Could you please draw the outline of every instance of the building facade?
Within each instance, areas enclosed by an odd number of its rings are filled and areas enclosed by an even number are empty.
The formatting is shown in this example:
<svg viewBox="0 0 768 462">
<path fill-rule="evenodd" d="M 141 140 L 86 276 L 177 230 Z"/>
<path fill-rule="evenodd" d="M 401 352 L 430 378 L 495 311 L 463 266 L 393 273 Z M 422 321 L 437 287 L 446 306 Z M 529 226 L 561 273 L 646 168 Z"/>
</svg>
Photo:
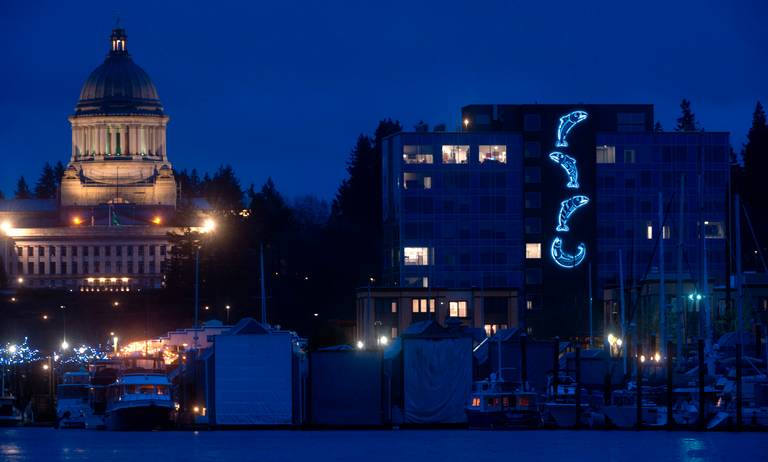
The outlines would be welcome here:
<svg viewBox="0 0 768 462">
<path fill-rule="evenodd" d="M 58 197 L 49 200 L 23 199 L 0 201 L 3 247 L 3 268 L 8 285 L 22 288 L 62 288 L 81 291 L 129 291 L 134 289 L 163 287 L 163 262 L 170 256 L 169 233 L 182 231 L 170 223 L 176 224 L 177 185 L 167 156 L 166 129 L 169 120 L 159 99 L 157 90 L 146 72 L 134 63 L 127 47 L 127 34 L 119 28 L 112 31 L 109 51 L 105 61 L 92 72 L 84 84 L 74 114 L 69 117 L 72 129 L 71 155 L 60 184 Z"/>
<path fill-rule="evenodd" d="M 505 323 L 508 327 L 524 326 L 533 335 L 583 337 L 590 333 L 590 317 L 595 335 L 602 331 L 603 291 L 619 284 L 619 250 L 627 288 L 659 271 L 659 237 L 664 235 L 666 271 L 675 271 L 677 239 L 682 234 L 686 280 L 715 281 L 725 278 L 725 207 L 729 170 L 729 135 L 723 132 L 667 133 L 654 130 L 653 105 L 621 105 L 559 104 L 555 105 L 473 105 L 462 108 L 463 131 L 455 133 L 400 133 L 387 138 L 383 146 L 384 279 L 380 286 L 440 290 L 508 290 L 514 294 L 518 312 Z M 699 223 L 704 223 L 705 244 L 699 240 Z M 659 200 L 663 216 L 659 222 Z"/>
</svg>

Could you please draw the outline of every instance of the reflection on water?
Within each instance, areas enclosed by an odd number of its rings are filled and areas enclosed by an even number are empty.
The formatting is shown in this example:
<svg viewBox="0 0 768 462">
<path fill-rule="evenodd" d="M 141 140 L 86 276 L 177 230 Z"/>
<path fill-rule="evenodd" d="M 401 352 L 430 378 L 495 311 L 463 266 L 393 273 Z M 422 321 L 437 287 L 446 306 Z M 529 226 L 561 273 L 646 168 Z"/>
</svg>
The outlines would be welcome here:
<svg viewBox="0 0 768 462">
<path fill-rule="evenodd" d="M 763 433 L 700 433 L 653 431 L 637 432 L 605 431 L 484 431 L 444 430 L 278 431 L 274 430 L 175 432 L 117 432 L 74 430 L 56 430 L 49 428 L 0 429 L 0 461 L 74 460 L 113 461 L 120 462 L 222 460 L 372 462 L 454 460 L 477 462 L 510 460 L 620 461 L 656 462 L 673 461 L 763 461 L 768 450 L 768 437 Z"/>
<path fill-rule="evenodd" d="M 680 441 L 680 460 L 695 462 L 708 460 L 706 458 L 705 442 L 697 438 L 682 438 Z"/>
</svg>

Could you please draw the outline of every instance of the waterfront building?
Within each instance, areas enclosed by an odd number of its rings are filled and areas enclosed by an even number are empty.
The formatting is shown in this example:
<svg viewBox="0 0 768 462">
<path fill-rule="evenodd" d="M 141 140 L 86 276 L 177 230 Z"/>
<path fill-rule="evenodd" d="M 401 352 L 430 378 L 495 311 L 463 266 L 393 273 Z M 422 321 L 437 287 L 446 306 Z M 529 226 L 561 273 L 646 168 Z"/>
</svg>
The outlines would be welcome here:
<svg viewBox="0 0 768 462">
<path fill-rule="evenodd" d="M 659 271 L 658 250 L 660 236 L 665 237 L 665 271 L 675 272 L 678 233 L 682 233 L 686 278 L 703 285 L 702 254 L 707 256 L 707 280 L 725 278 L 725 207 L 729 170 L 729 134 L 720 132 L 662 132 L 654 129 L 653 105 L 536 104 L 530 105 L 473 105 L 462 108 L 462 130 L 454 133 L 398 133 L 383 140 L 384 279 L 376 286 L 421 292 L 412 299 L 429 298 L 429 292 L 472 293 L 463 299 L 468 309 L 431 314 L 440 323 L 448 317 L 460 317 L 464 323 L 485 328 L 487 323 L 522 328 L 538 336 L 588 336 L 591 298 L 593 334 L 602 333 L 603 290 L 619 283 L 618 255 L 621 250 L 626 287 Z M 474 296 L 489 291 L 505 291 L 517 307 L 516 314 L 496 323 L 477 322 L 486 316 Z M 358 291 L 358 322 L 403 330 L 410 320 L 401 317 L 376 317 L 376 303 L 366 303 L 367 289 Z M 679 229 L 679 201 L 683 189 L 683 229 Z M 704 223 L 706 246 L 698 240 L 700 222 Z M 659 223 L 659 195 L 661 191 L 662 219 Z M 385 291 L 372 291 L 387 299 Z"/>
<path fill-rule="evenodd" d="M 81 291 L 127 291 L 143 288 L 161 288 L 163 283 L 163 264 L 170 255 L 169 233 L 180 229 L 176 225 L 196 225 L 200 223 L 179 223 L 176 213 L 177 201 L 177 186 L 167 153 L 166 130 L 169 120 L 160 101 L 156 87 L 146 72 L 135 63 L 128 51 L 127 35 L 121 27 L 112 31 L 106 60 L 92 72 L 83 85 L 74 112 L 69 118 L 72 133 L 70 158 L 63 175 L 57 197 L 49 200 L 32 199 L 0 201 L 3 247 L 3 268 L 8 284 L 20 288 L 62 288 Z"/>
</svg>

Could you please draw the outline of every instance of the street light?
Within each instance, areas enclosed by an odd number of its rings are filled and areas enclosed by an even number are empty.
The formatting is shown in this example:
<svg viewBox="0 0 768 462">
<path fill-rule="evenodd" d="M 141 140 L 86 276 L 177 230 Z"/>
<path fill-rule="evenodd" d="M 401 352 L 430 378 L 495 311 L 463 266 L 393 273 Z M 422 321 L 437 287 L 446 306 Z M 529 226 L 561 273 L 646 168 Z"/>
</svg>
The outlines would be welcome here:
<svg viewBox="0 0 768 462">
<path fill-rule="evenodd" d="M 216 227 L 216 222 L 212 218 L 208 218 L 204 220 L 202 228 L 202 232 L 204 233 L 208 233 L 214 231 Z"/>
<path fill-rule="evenodd" d="M 362 349 L 364 348 L 364 344 L 362 340 L 358 340 L 356 344 L 357 349 L 363 350 Z"/>
<path fill-rule="evenodd" d="M 226 321 L 228 325 L 230 321 L 230 305 L 226 305 L 225 307 L 226 313 Z"/>
<path fill-rule="evenodd" d="M 12 224 L 8 221 L 3 221 L 0 225 L 0 229 L 5 235 L 9 235 L 11 230 L 12 230 Z"/>
<path fill-rule="evenodd" d="M 66 339 L 62 342 L 61 347 L 62 350 L 67 350 L 69 348 L 69 344 L 66 340 Z"/>
<path fill-rule="evenodd" d="M 201 244 L 198 242 L 195 246 L 195 278 L 194 299 L 195 303 L 194 310 L 194 327 L 195 331 L 194 336 L 194 345 L 196 349 L 198 345 L 198 332 L 197 330 L 199 326 L 199 257 Z M 216 222 L 211 218 L 207 218 L 203 223 L 201 231 L 202 233 L 207 234 L 213 232 L 216 227 Z"/>
</svg>

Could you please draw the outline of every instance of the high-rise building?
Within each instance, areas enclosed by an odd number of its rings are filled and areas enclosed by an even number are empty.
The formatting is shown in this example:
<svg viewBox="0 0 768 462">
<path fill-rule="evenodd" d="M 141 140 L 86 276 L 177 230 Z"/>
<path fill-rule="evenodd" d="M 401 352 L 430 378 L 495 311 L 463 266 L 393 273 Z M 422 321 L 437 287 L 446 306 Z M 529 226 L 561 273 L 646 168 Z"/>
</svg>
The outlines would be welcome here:
<svg viewBox="0 0 768 462">
<path fill-rule="evenodd" d="M 495 326 L 524 326 L 535 335 L 587 336 L 591 302 L 595 334 L 603 330 L 604 291 L 619 285 L 618 253 L 622 254 L 625 283 L 638 285 L 659 276 L 659 236 L 664 236 L 667 278 L 675 277 L 677 248 L 681 248 L 685 260 L 684 278 L 700 286 L 705 279 L 701 256 L 706 254 L 708 282 L 725 278 L 725 207 L 729 170 L 729 134 L 718 132 L 655 132 L 652 105 L 535 104 L 531 105 L 474 105 L 463 107 L 461 131 L 453 133 L 396 133 L 383 143 L 383 206 L 385 233 L 385 278 L 377 286 L 420 292 L 419 299 L 430 292 L 443 294 L 436 304 L 452 302 L 452 294 L 468 293 L 464 323 L 492 331 Z M 491 323 L 485 321 L 484 292 L 507 291 L 518 312 Z M 357 313 L 374 311 L 375 303 L 367 301 L 367 292 L 359 291 Z M 441 323 L 456 314 L 447 309 L 430 315 Z M 402 331 L 404 319 L 389 317 L 388 321 Z M 682 230 L 679 226 L 681 183 L 683 197 Z M 699 223 L 703 223 L 705 242 L 699 240 Z M 684 235 L 682 248 L 677 244 L 678 232 Z M 371 314 L 369 322 L 385 323 Z M 659 223 L 660 199 L 663 219 Z"/>
</svg>

